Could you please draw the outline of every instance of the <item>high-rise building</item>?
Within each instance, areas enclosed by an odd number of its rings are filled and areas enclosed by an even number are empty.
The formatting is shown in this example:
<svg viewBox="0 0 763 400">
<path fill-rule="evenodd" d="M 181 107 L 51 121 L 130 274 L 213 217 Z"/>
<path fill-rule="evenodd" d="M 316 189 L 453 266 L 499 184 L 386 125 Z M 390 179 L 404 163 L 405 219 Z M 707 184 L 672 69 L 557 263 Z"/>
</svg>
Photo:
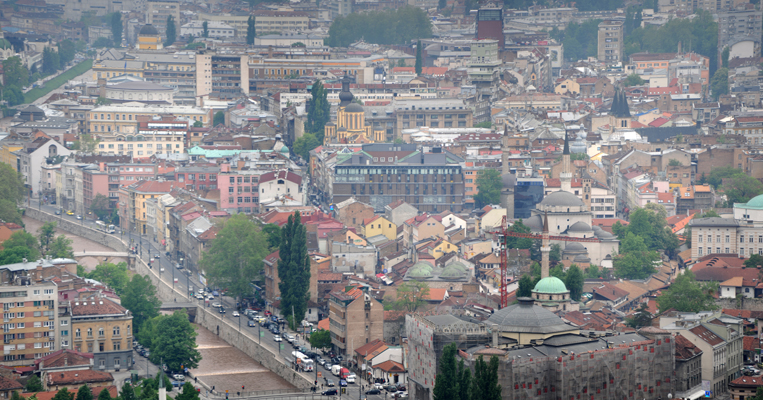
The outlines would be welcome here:
<svg viewBox="0 0 763 400">
<path fill-rule="evenodd" d="M 623 61 L 623 51 L 624 25 L 623 21 L 607 20 L 602 22 L 598 26 L 598 60 L 610 65 L 619 63 Z"/>
<path fill-rule="evenodd" d="M 169 16 L 173 16 L 176 30 L 179 34 L 180 28 L 180 4 L 178 1 L 168 0 L 147 0 L 146 19 L 146 23 L 154 26 L 163 37 L 166 37 L 167 20 Z"/>
<path fill-rule="evenodd" d="M 498 41 L 498 45 L 500 49 L 503 49 L 505 45 L 505 40 L 503 30 L 503 20 L 502 9 L 491 2 L 477 11 L 476 35 L 476 39 L 493 39 Z"/>
<path fill-rule="evenodd" d="M 718 53 L 719 59 L 724 48 L 743 40 L 749 40 L 753 42 L 754 46 L 754 52 L 753 56 L 760 56 L 761 52 L 760 45 L 760 39 L 763 32 L 763 10 L 752 8 L 733 10 L 718 13 Z M 729 57 L 730 59 L 735 57 L 732 51 Z M 749 55 L 741 55 L 745 58 Z"/>
</svg>

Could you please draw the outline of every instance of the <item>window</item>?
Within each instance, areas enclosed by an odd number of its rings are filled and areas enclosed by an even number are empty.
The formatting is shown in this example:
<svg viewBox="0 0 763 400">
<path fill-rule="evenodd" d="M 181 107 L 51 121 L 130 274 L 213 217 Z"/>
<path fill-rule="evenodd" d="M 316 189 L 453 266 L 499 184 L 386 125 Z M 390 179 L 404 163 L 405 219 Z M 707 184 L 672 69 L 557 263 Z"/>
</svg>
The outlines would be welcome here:
<svg viewBox="0 0 763 400">
<path fill-rule="evenodd" d="M 88 328 L 87 331 L 87 337 L 92 337 L 92 328 Z"/>
<path fill-rule="evenodd" d="M 119 326 L 115 326 L 113 329 L 113 335 L 120 335 L 120 328 Z"/>
<path fill-rule="evenodd" d="M 99 337 L 103 337 L 104 335 L 104 330 L 103 328 L 99 328 L 98 331 L 98 335 Z"/>
<path fill-rule="evenodd" d="M 81 336 L 81 332 L 79 328 L 77 328 L 75 332 L 75 336 L 76 338 L 80 338 Z"/>
</svg>

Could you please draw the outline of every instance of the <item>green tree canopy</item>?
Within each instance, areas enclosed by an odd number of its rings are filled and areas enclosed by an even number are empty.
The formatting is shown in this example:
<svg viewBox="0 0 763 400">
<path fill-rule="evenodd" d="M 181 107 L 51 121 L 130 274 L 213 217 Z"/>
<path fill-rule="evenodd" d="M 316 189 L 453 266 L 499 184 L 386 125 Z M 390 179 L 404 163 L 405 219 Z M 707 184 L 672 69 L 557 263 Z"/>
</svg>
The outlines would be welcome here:
<svg viewBox="0 0 763 400">
<path fill-rule="evenodd" d="M 137 400 L 132 385 L 126 384 L 124 385 L 123 385 L 121 390 L 119 394 L 119 399 L 122 400 Z"/>
<path fill-rule="evenodd" d="M 315 348 L 322 349 L 331 348 L 331 340 L 330 331 L 322 329 L 312 333 L 311 332 L 309 341 L 311 346 Z"/>
<path fill-rule="evenodd" d="M 743 264 L 745 268 L 757 268 L 757 266 L 763 266 L 763 256 L 757 254 L 753 254 L 746 260 L 745 260 Z"/>
<path fill-rule="evenodd" d="M 77 392 L 76 399 L 79 400 L 93 400 L 93 394 L 88 385 L 82 385 L 78 390 Z"/>
<path fill-rule="evenodd" d="M 485 362 L 481 354 L 475 362 L 475 367 L 474 381 L 472 387 L 471 400 L 501 400 L 501 392 L 502 388 L 498 381 L 498 375 L 499 361 L 496 356 L 492 356 L 488 364 Z"/>
<path fill-rule="evenodd" d="M 532 291 L 537 283 L 541 279 L 538 277 L 536 278 L 529 274 L 524 274 L 520 279 L 518 284 L 517 297 L 532 297 Z"/>
<path fill-rule="evenodd" d="M 718 282 L 697 282 L 694 275 L 691 271 L 686 271 L 682 274 L 679 274 L 670 287 L 661 294 L 657 299 L 660 313 L 670 309 L 682 312 L 689 312 L 710 311 L 718 308 L 715 302 L 714 294 L 718 292 Z"/>
<path fill-rule="evenodd" d="M 73 240 L 68 238 L 63 235 L 58 235 L 51 243 L 50 248 L 47 254 L 54 258 L 64 258 L 73 259 L 74 255 L 72 246 Z"/>
<path fill-rule="evenodd" d="M 407 281 L 398 286 L 396 293 L 397 297 L 395 301 L 385 305 L 385 309 L 394 310 L 400 310 L 410 312 L 414 312 L 425 305 L 430 293 L 430 289 L 426 282 L 413 280 L 411 281 Z"/>
<path fill-rule="evenodd" d="M 306 108 L 308 116 L 305 126 L 305 131 L 314 135 L 318 145 L 324 142 L 324 132 L 325 125 L 331 120 L 330 104 L 327 98 L 327 91 L 320 80 L 316 80 L 311 87 L 311 97 L 307 103 Z M 309 152 L 313 147 L 306 150 Z M 302 157 L 306 160 L 309 158 Z"/>
<path fill-rule="evenodd" d="M 309 153 L 321 144 L 315 135 L 310 133 L 304 133 L 301 137 L 296 140 L 293 145 L 293 149 L 294 153 L 300 156 L 304 161 L 309 161 Z"/>
<path fill-rule="evenodd" d="M 101 390 L 98 396 L 97 400 L 111 400 L 112 398 L 107 388 L 105 388 Z"/>
<path fill-rule="evenodd" d="M 712 76 L 710 84 L 712 96 L 714 100 L 718 100 L 721 95 L 729 94 L 728 72 L 728 68 L 719 68 Z"/>
<path fill-rule="evenodd" d="M 634 86 L 640 86 L 645 84 L 646 83 L 638 74 L 634 73 L 633 73 L 629 75 L 622 81 L 622 85 L 627 87 Z"/>
<path fill-rule="evenodd" d="M 278 274 L 281 279 L 279 286 L 281 294 L 281 311 L 291 322 L 293 329 L 303 320 L 307 307 L 307 301 L 309 297 L 310 267 L 310 260 L 307 254 L 306 233 L 306 228 L 301 222 L 300 212 L 296 212 L 289 217 L 287 222 L 281 229 L 282 235 L 279 253 Z M 294 315 L 295 321 L 290 317 Z"/>
<path fill-rule="evenodd" d="M 277 250 L 280 246 L 281 240 L 281 228 L 276 224 L 267 224 L 262 227 L 263 233 L 267 235 L 268 247 L 269 251 L 273 251 Z"/>
<path fill-rule="evenodd" d="M 135 274 L 127 284 L 121 296 L 122 306 L 130 310 L 133 316 L 133 325 L 135 333 L 139 331 L 145 321 L 158 315 L 161 303 L 157 297 L 156 293 L 156 289 L 148 276 L 143 276 L 139 274 Z"/>
<path fill-rule="evenodd" d="M 29 260 L 36 260 L 40 258 L 39 243 L 36 237 L 24 231 L 17 231 L 11 235 L 11 237 L 1 244 L 5 252 L 6 251 L 17 248 L 27 249 L 30 257 L 25 257 Z"/>
<path fill-rule="evenodd" d="M 488 205 L 500 204 L 500 196 L 502 188 L 502 184 L 501 175 L 499 171 L 495 169 L 486 169 L 481 171 L 477 178 L 477 184 L 478 194 L 474 196 L 475 204 L 475 208 L 482 208 Z"/>
<path fill-rule="evenodd" d="M 39 392 L 43 390 L 43 386 L 41 381 L 39 377 L 35 374 L 32 374 L 27 380 L 25 387 L 25 391 L 28 392 Z"/>
<path fill-rule="evenodd" d="M 422 48 L 421 42 L 419 39 L 417 42 L 416 49 L 415 64 L 414 68 L 417 75 L 421 75 L 423 69 Z"/>
<path fill-rule="evenodd" d="M 262 232 L 261 226 L 244 214 L 237 214 L 221 223 L 220 230 L 203 254 L 200 264 L 212 286 L 228 289 L 230 296 L 240 299 L 252 293 L 251 281 L 258 278 L 263 268 L 263 259 L 268 255 L 267 240 L 266 234 Z"/>
<path fill-rule="evenodd" d="M 15 87 L 20 89 L 28 84 L 29 75 L 29 71 L 22 62 L 19 56 L 13 56 L 3 60 L 4 79 L 5 87 Z"/>
<path fill-rule="evenodd" d="M 646 302 L 640 304 L 640 306 L 634 314 L 626 318 L 626 325 L 637 329 L 643 327 L 651 325 L 652 319 L 652 315 L 648 310 L 648 306 Z"/>
<path fill-rule="evenodd" d="M 100 220 L 106 223 L 111 223 L 112 210 L 111 203 L 108 197 L 100 193 L 96 195 L 91 204 L 90 209 L 96 216 Z"/>
<path fill-rule="evenodd" d="M 253 45 L 255 41 L 256 33 L 256 27 L 255 23 L 256 21 L 254 16 L 250 15 L 247 22 L 247 26 L 246 43 L 249 45 Z"/>
<path fill-rule="evenodd" d="M 362 38 L 367 42 L 377 44 L 397 44 L 401 45 L 410 43 L 414 39 L 432 38 L 432 24 L 426 13 L 418 7 L 406 6 L 393 10 L 375 11 L 360 13 L 352 13 L 346 16 L 337 17 L 330 26 L 329 31 L 328 45 L 334 47 L 346 47 Z"/>
<path fill-rule="evenodd" d="M 206 21 L 205 20 L 202 24 L 202 37 L 207 38 L 208 38 L 209 34 L 208 26 L 208 22 Z"/>
<path fill-rule="evenodd" d="M 665 251 L 667 255 L 672 256 L 679 245 L 678 238 L 667 225 L 664 216 L 659 212 L 654 209 L 644 208 L 638 208 L 630 213 L 630 222 L 626 227 L 618 222 L 614 224 L 612 229 L 621 241 L 627 236 L 627 233 L 632 233 L 642 239 L 648 250 L 658 251 L 659 250 Z M 626 253 L 622 249 L 621 243 L 620 254 Z"/>
<path fill-rule="evenodd" d="M 222 111 L 218 111 L 214 114 L 213 119 L 213 126 L 217 126 L 225 123 L 225 115 Z"/>
<path fill-rule="evenodd" d="M 533 244 L 533 239 L 529 238 L 524 238 L 508 236 L 507 239 L 507 249 L 530 249 Z M 523 219 L 518 219 L 509 227 L 508 231 L 510 232 L 527 234 L 531 234 L 531 229 L 527 226 L 523 224 Z"/>
<path fill-rule="evenodd" d="M 38 230 L 38 240 L 40 244 L 40 249 L 43 256 L 47 255 L 50 249 L 50 246 L 54 238 L 57 222 L 51 221 L 43 224 Z"/>
<path fill-rule="evenodd" d="M 122 262 L 117 264 L 111 263 L 102 263 L 96 266 L 94 270 L 87 275 L 87 278 L 96 280 L 106 285 L 114 290 L 119 296 L 123 293 L 130 280 L 126 263 Z"/>
<path fill-rule="evenodd" d="M 182 368 L 196 368 L 201 358 L 201 356 L 197 349 L 196 338 L 197 334 L 193 326 L 189 321 L 187 313 L 183 310 L 179 310 L 168 316 L 161 316 L 156 324 L 153 326 L 152 343 L 150 358 L 154 364 L 160 365 L 162 361 L 166 365 L 170 371 L 182 371 Z"/>
<path fill-rule="evenodd" d="M 111 18 L 111 28 L 113 40 L 116 47 L 121 47 L 123 27 L 121 12 L 113 12 Z"/>
<path fill-rule="evenodd" d="M 585 21 L 581 23 L 575 22 L 569 23 L 566 28 L 562 31 L 557 30 L 554 34 L 556 35 L 556 40 L 561 41 L 564 47 L 564 56 L 569 60 L 575 61 L 597 56 L 598 52 L 598 26 L 601 20 L 595 19 Z"/>
<path fill-rule="evenodd" d="M 58 391 L 54 397 L 53 395 L 53 400 L 74 400 L 74 397 L 75 393 L 73 392 L 69 392 L 67 388 L 63 388 L 59 390 Z"/>
<path fill-rule="evenodd" d="M 176 24 L 173 15 L 168 15 L 166 23 L 166 40 L 163 46 L 167 47 L 174 44 L 176 40 Z"/>
<path fill-rule="evenodd" d="M 572 300 L 579 301 L 581 297 L 583 291 L 584 279 L 583 274 L 578 265 L 572 264 L 566 273 L 565 279 L 564 281 L 567 288 L 570 292 L 570 296 Z"/>
<path fill-rule="evenodd" d="M 196 389 L 191 382 L 185 382 L 182 387 L 182 392 L 178 394 L 175 398 L 175 400 L 199 400 L 199 394 Z"/>
<path fill-rule="evenodd" d="M 628 279 L 644 279 L 656 271 L 655 267 L 661 259 L 657 252 L 649 250 L 644 242 L 644 238 L 628 232 L 624 239 L 620 241 L 620 254 L 615 257 L 613 261 L 613 267 L 615 275 L 619 278 Z"/>
</svg>

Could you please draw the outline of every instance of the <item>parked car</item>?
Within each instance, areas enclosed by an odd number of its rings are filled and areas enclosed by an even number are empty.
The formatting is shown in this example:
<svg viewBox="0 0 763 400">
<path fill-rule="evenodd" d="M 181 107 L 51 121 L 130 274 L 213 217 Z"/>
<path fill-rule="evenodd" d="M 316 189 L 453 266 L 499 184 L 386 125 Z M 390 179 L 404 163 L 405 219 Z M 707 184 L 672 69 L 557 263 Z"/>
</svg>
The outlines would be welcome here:
<svg viewBox="0 0 763 400">
<path fill-rule="evenodd" d="M 409 398 L 409 396 L 407 392 L 397 392 L 395 396 L 398 398 L 396 399 L 405 399 Z"/>
<path fill-rule="evenodd" d="M 287 342 L 291 343 L 296 339 L 295 336 L 288 334 L 287 334 L 285 338 Z M 313 358 L 310 356 L 309 356 L 309 357 Z"/>
<path fill-rule="evenodd" d="M 226 310 L 222 307 L 219 308 L 219 313 L 221 314 L 225 314 L 226 312 Z"/>
<path fill-rule="evenodd" d="M 353 373 L 349 373 L 345 378 L 347 382 L 351 384 L 355 383 L 356 377 L 357 376 Z"/>
<path fill-rule="evenodd" d="M 185 376 L 184 375 L 179 373 L 176 373 L 172 375 L 173 379 L 180 381 L 184 381 L 185 380 Z"/>
<path fill-rule="evenodd" d="M 337 389 L 328 389 L 330 390 L 323 391 L 321 394 L 324 396 L 334 396 L 338 395 L 338 393 Z"/>
<path fill-rule="evenodd" d="M 317 360 L 318 364 L 323 366 L 324 364 L 325 366 L 326 361 L 322 358 L 319 357 Z"/>
<path fill-rule="evenodd" d="M 74 215 L 74 212 L 71 210 L 67 211 L 66 214 L 70 216 Z"/>
<path fill-rule="evenodd" d="M 57 209 L 56 211 L 55 209 L 55 215 L 61 215 L 61 210 Z"/>
<path fill-rule="evenodd" d="M 373 388 L 368 390 L 364 393 L 367 395 L 376 395 L 381 393 L 381 391 L 377 388 Z"/>
<path fill-rule="evenodd" d="M 247 322 L 247 326 L 251 327 L 255 327 L 255 325 L 254 321 L 250 320 L 248 321 Z"/>
<path fill-rule="evenodd" d="M 204 297 L 202 295 L 198 294 L 194 297 L 199 300 L 204 300 Z M 163 268 L 162 269 L 163 271 Z"/>
<path fill-rule="evenodd" d="M 78 220 L 82 220 L 82 215 L 78 215 L 80 214 L 76 215 L 76 219 Z"/>
<path fill-rule="evenodd" d="M 282 342 L 283 340 L 280 336 L 276 335 L 274 335 L 274 338 L 273 338 L 275 342 Z"/>
<path fill-rule="evenodd" d="M 397 390 L 403 392 L 407 391 L 407 389 L 405 385 L 401 383 L 398 383 L 397 386 Z"/>
<path fill-rule="evenodd" d="M 178 387 L 178 388 L 182 386 L 184 382 L 173 380 L 171 383 L 173 387 Z"/>
<path fill-rule="evenodd" d="M 221 307 L 221 303 L 217 302 L 213 303 L 212 302 L 212 307 L 216 308 L 220 308 Z"/>
<path fill-rule="evenodd" d="M 154 255 L 155 260 L 156 259 L 160 259 L 160 253 L 159 255 L 158 253 Z"/>
<path fill-rule="evenodd" d="M 389 384 L 391 385 L 385 385 L 385 390 L 388 392 L 393 393 L 397 391 L 397 387 L 395 385 Z"/>
</svg>

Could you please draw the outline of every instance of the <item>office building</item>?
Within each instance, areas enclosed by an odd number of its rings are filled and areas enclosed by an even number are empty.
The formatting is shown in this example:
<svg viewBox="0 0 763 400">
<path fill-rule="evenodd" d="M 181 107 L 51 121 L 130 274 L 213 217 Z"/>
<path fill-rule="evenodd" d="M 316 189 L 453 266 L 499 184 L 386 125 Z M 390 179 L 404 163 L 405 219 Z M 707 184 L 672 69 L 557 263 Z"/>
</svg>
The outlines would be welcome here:
<svg viewBox="0 0 763 400">
<path fill-rule="evenodd" d="M 196 75 L 197 97 L 202 96 L 208 96 L 223 100 L 230 100 L 237 99 L 242 95 L 248 95 L 249 91 L 249 76 L 248 55 L 230 55 L 216 54 L 212 52 L 201 52 L 196 55 Z"/>
<path fill-rule="evenodd" d="M 69 309 L 74 350 L 81 352 L 94 353 L 94 368 L 101 370 L 113 370 L 128 369 L 132 367 L 132 318 L 132 313 L 111 299 L 100 294 L 95 294 L 83 299 L 70 300 Z"/>
<path fill-rule="evenodd" d="M 624 25 L 623 21 L 607 20 L 600 23 L 598 27 L 598 60 L 609 65 L 613 65 L 623 62 L 624 30 Z"/>
<path fill-rule="evenodd" d="M 383 211 L 388 204 L 398 200 L 402 200 L 423 212 L 435 213 L 447 210 L 459 212 L 463 209 L 464 199 L 464 186 L 463 175 L 460 164 L 464 160 L 440 148 L 434 148 L 431 153 L 423 152 L 411 144 L 371 144 L 362 146 L 362 151 L 338 156 L 344 159 L 336 163 L 333 187 L 333 203 L 338 203 L 352 198 L 372 206 L 379 212 Z"/>
<path fill-rule="evenodd" d="M 503 20 L 502 9 L 491 3 L 481 8 L 477 11 L 476 34 L 476 39 L 480 40 L 485 39 L 491 39 L 496 40 L 500 49 L 503 49 L 505 45 L 505 38 L 503 30 Z"/>
<path fill-rule="evenodd" d="M 724 48 L 745 40 L 755 43 L 752 56 L 760 56 L 761 52 L 760 46 L 761 36 L 763 33 L 763 11 L 754 7 L 744 9 L 739 9 L 726 11 L 718 13 L 718 56 L 720 57 Z M 734 54 L 733 50 L 730 54 Z M 744 56 L 749 58 L 749 55 Z"/>
</svg>

